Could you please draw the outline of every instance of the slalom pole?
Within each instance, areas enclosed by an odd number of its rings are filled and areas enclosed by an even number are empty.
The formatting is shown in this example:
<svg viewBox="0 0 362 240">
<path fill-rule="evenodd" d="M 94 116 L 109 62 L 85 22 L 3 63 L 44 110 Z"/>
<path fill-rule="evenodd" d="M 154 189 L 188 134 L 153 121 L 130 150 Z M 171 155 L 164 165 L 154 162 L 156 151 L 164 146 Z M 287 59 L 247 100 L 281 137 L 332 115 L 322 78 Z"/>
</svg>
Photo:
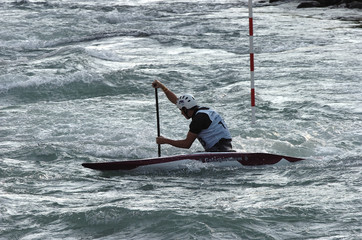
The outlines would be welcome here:
<svg viewBox="0 0 362 240">
<path fill-rule="evenodd" d="M 158 95 L 158 91 L 156 87 L 155 89 L 155 94 L 156 106 L 156 110 L 157 126 L 157 136 L 160 137 L 160 125 L 159 112 Z M 161 157 L 161 146 L 162 145 L 158 144 L 158 157 Z"/>
<path fill-rule="evenodd" d="M 251 100 L 252 120 L 253 125 L 255 122 L 255 95 L 254 76 L 254 59 L 253 40 L 253 15 L 252 4 L 252 0 L 248 0 L 249 16 L 249 42 L 250 64 L 250 68 L 251 88 Z"/>
</svg>

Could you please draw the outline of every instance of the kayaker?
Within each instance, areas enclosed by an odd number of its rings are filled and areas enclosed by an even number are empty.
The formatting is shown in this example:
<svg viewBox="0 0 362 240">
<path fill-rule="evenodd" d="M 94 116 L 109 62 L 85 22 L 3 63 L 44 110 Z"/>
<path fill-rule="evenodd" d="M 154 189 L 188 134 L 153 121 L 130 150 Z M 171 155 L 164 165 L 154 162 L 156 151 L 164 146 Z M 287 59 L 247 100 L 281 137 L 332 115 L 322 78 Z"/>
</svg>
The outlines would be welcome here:
<svg viewBox="0 0 362 240">
<path fill-rule="evenodd" d="M 195 140 L 197 138 L 207 152 L 226 152 L 233 151 L 231 142 L 232 140 L 230 133 L 226 124 L 222 118 L 217 112 L 210 108 L 197 106 L 198 105 L 194 97 L 190 94 L 185 94 L 178 97 L 162 83 L 156 79 L 152 84 L 153 87 L 162 89 L 168 99 L 180 109 L 182 115 L 187 119 L 192 119 L 192 120 L 189 126 L 189 130 L 185 139 L 181 140 L 174 140 L 161 136 L 156 138 L 157 144 L 168 144 L 180 148 L 190 148 Z"/>
</svg>

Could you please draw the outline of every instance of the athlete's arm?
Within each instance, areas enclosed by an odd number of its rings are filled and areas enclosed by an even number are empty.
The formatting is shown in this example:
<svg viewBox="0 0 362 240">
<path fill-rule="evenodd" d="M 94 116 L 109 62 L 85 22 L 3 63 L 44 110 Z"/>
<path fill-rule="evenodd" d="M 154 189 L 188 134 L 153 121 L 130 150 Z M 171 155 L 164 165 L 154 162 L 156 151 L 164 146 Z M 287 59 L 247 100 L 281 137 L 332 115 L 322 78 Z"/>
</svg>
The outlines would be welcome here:
<svg viewBox="0 0 362 240">
<path fill-rule="evenodd" d="M 197 137 L 198 135 L 189 131 L 186 138 L 182 140 L 174 140 L 166 138 L 161 136 L 156 138 L 157 145 L 158 144 L 167 144 L 171 145 L 175 147 L 182 148 L 190 148 L 193 143 Z"/>
<path fill-rule="evenodd" d="M 171 103 L 175 104 L 177 103 L 177 99 L 178 99 L 176 95 L 163 84 L 160 81 L 156 80 L 152 83 L 152 86 L 155 88 L 161 88 Z"/>
</svg>

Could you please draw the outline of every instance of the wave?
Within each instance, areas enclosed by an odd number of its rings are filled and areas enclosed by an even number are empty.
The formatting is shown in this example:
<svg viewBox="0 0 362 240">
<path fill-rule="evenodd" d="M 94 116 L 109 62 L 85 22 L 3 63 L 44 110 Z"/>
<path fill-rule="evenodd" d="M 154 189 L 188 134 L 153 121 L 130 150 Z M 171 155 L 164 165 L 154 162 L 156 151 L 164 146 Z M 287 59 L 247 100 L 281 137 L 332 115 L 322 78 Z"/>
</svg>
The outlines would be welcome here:
<svg viewBox="0 0 362 240">
<path fill-rule="evenodd" d="M 62 37 L 58 39 L 47 40 L 43 40 L 36 38 L 28 38 L 21 41 L 17 41 L 9 44 L 8 42 L 0 43 L 0 47 L 3 48 L 1 51 L 11 51 L 9 50 L 18 51 L 31 51 L 46 50 L 43 48 L 53 48 L 66 46 L 81 43 L 94 41 L 104 39 L 116 37 L 148 37 L 152 34 L 141 30 L 127 29 L 116 31 L 93 32 L 88 35 L 84 36 Z"/>
<path fill-rule="evenodd" d="M 33 34 L 29 36 L 24 33 L 28 30 L 21 26 L 10 26 L 6 29 L 15 28 L 17 33 L 6 33 L 11 39 L 0 43 L 0 48 L 25 51 L 35 51 L 50 48 L 115 37 L 129 36 L 136 37 L 153 37 L 161 43 L 165 44 L 181 44 L 195 48 L 227 49 L 231 52 L 240 53 L 247 53 L 247 48 L 243 46 L 241 51 L 239 46 L 240 34 L 236 21 L 218 28 L 215 25 L 208 15 L 227 9 L 240 8 L 241 3 L 210 3 L 206 2 L 192 3 L 181 2 L 169 3 L 152 3 L 146 4 L 141 1 L 138 5 L 134 5 L 111 3 L 104 4 L 100 3 L 94 4 L 81 3 L 45 2 L 32 3 L 28 1 L 22 1 L 15 4 L 15 7 L 32 11 L 24 13 L 28 19 L 35 22 Z M 37 12 L 42 13 L 45 24 L 37 25 L 40 21 Z M 195 38 L 185 42 L 185 36 L 194 36 Z M 181 20 L 183 15 L 189 16 L 186 21 Z M 45 29 L 38 33 L 36 29 Z M 60 23 L 58 19 L 63 19 Z"/>
<path fill-rule="evenodd" d="M 77 99 L 81 99 L 104 96 L 110 96 L 135 93 L 143 93 L 143 89 L 138 87 L 138 81 L 142 81 L 145 76 L 143 76 L 133 70 L 126 70 L 124 71 L 117 71 L 105 74 L 91 73 L 87 71 L 81 71 L 71 74 L 66 75 L 44 76 L 37 76 L 11 75 L 3 76 L 0 82 L 4 83 L 0 87 L 0 99 L 11 104 L 30 103 L 41 101 L 59 101 Z"/>
</svg>

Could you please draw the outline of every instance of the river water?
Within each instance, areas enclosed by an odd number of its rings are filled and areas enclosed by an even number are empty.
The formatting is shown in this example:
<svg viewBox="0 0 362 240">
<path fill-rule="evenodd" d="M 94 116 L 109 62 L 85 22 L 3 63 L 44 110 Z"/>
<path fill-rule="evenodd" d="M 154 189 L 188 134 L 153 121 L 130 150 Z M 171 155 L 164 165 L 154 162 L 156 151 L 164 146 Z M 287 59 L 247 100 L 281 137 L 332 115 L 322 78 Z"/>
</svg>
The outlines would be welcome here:
<svg viewBox="0 0 362 240">
<path fill-rule="evenodd" d="M 0 7 L 0 239 L 362 239 L 362 193 L 362 86 L 362 50 L 361 11 L 341 8 L 296 9 L 298 2 L 284 2 L 280 4 L 254 3 L 255 86 L 256 90 L 256 123 L 251 125 L 248 23 L 247 1 L 225 0 L 208 1 L 96 0 L 60 0 L 18 1 L 2 0 Z M 231 131 L 234 149 L 244 152 L 264 152 L 306 158 L 303 162 L 254 167 L 236 167 L 217 168 L 201 164 L 190 164 L 179 170 L 104 173 L 82 168 L 81 163 L 157 157 L 155 99 L 151 82 L 157 78 L 177 94 L 192 93 L 201 105 L 213 107 L 223 116 Z M 177 139 L 185 138 L 189 123 L 160 92 L 161 135 Z M 195 142 L 188 151 L 162 145 L 163 156 L 202 151 L 201 145 Z"/>
</svg>

